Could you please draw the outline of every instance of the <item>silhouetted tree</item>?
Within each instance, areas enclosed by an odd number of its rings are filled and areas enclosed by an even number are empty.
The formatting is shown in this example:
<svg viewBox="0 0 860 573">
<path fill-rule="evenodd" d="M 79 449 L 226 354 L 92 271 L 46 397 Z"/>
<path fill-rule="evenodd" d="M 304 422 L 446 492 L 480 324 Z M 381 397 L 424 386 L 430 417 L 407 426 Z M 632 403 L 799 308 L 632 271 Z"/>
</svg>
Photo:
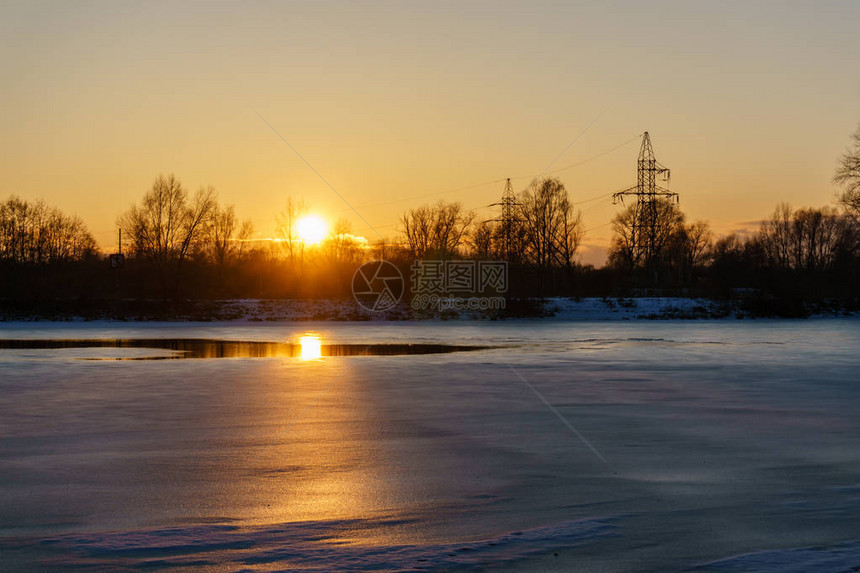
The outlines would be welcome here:
<svg viewBox="0 0 860 573">
<path fill-rule="evenodd" d="M 363 257 L 362 246 L 358 239 L 352 233 L 352 227 L 348 220 L 340 217 L 333 227 L 329 235 L 323 243 L 323 248 L 324 252 L 330 261 L 337 263 L 355 263 L 361 261 Z"/>
<path fill-rule="evenodd" d="M 794 211 L 789 204 L 782 203 L 778 206 L 770 219 L 763 221 L 756 239 L 760 245 L 770 266 L 781 268 L 812 271 L 819 271 L 828 268 L 834 263 L 840 247 L 844 244 L 848 231 L 847 221 L 835 209 L 828 207 L 816 209 L 810 208 Z"/>
<path fill-rule="evenodd" d="M 206 228 L 206 239 L 212 257 L 221 270 L 231 257 L 241 256 L 246 242 L 253 236 L 253 224 L 249 219 L 240 223 L 235 213 L 234 205 L 220 207 L 216 205 L 213 209 Z"/>
<path fill-rule="evenodd" d="M 172 175 L 157 177 L 139 205 L 133 205 L 119 220 L 119 224 L 130 238 L 134 255 L 151 262 L 161 275 L 164 288 L 168 288 L 168 279 L 172 274 L 178 288 L 182 264 L 192 251 L 200 246 L 217 205 L 216 195 L 213 187 L 201 188 L 191 199 L 179 180 Z"/>
<path fill-rule="evenodd" d="M 641 269 L 652 271 L 663 261 L 665 253 L 662 251 L 684 223 L 684 216 L 674 201 L 660 198 L 656 200 L 656 212 L 654 236 L 654 250 L 648 260 L 637 258 L 637 250 L 634 241 L 641 236 L 641 232 L 633 235 L 637 225 L 643 225 L 642 221 L 637 221 L 638 212 L 635 205 L 631 205 L 613 218 L 612 225 L 614 235 L 612 241 L 609 254 L 609 264 L 617 268 L 632 270 Z"/>
<path fill-rule="evenodd" d="M 420 259 L 430 256 L 446 258 L 455 254 L 465 238 L 467 231 L 475 216 L 474 211 L 465 211 L 460 203 L 440 201 L 434 206 L 427 205 L 407 211 L 400 219 L 405 247 L 413 257 Z"/>
<path fill-rule="evenodd" d="M 708 222 L 700 220 L 685 226 L 685 230 L 687 238 L 687 247 L 688 263 L 691 268 L 694 269 L 706 266 L 711 256 L 714 235 Z"/>
<path fill-rule="evenodd" d="M 63 214 L 59 209 L 47 206 L 42 200 L 32 203 L 13 196 L 0 205 L 0 260 L 19 263 L 47 264 L 81 260 L 96 253 L 96 242 L 80 218 Z"/>
<path fill-rule="evenodd" d="M 292 262 L 295 258 L 298 251 L 297 244 L 299 241 L 296 225 L 299 219 L 307 213 L 307 204 L 302 200 L 296 200 L 291 197 L 288 197 L 284 209 L 276 216 L 276 236 L 279 241 L 280 250 L 287 259 Z"/>
<path fill-rule="evenodd" d="M 518 210 L 521 219 L 524 238 L 523 260 L 540 268 L 561 267 L 570 267 L 583 235 L 581 215 L 571 204 L 565 187 L 558 179 L 546 178 L 532 183 L 521 195 Z"/>
<path fill-rule="evenodd" d="M 496 252 L 498 243 L 496 239 L 498 231 L 494 222 L 490 221 L 483 221 L 474 225 L 469 235 L 469 246 L 472 253 L 476 258 L 487 259 L 500 254 Z"/>
<path fill-rule="evenodd" d="M 713 238 L 708 222 L 698 221 L 691 224 L 679 223 L 670 235 L 660 255 L 659 266 L 680 285 L 692 283 L 705 267 L 710 251 Z"/>
<path fill-rule="evenodd" d="M 756 257 L 752 254 L 753 248 L 753 242 L 734 233 L 716 239 L 710 252 L 710 257 L 709 275 L 719 294 L 724 296 L 733 288 L 749 287 L 753 283 L 755 278 L 753 274 L 756 268 Z"/>
<path fill-rule="evenodd" d="M 842 187 L 842 192 L 839 198 L 839 202 L 847 212 L 853 216 L 856 221 L 860 222 L 860 124 L 852 136 L 852 144 L 839 160 L 833 181 Z"/>
</svg>

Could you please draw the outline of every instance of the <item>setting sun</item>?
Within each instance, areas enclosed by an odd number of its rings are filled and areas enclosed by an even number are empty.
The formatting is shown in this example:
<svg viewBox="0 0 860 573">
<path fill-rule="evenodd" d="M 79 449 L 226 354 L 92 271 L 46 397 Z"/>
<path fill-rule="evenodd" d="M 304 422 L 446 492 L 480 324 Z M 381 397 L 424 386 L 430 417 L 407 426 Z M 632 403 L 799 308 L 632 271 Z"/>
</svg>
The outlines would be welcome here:
<svg viewBox="0 0 860 573">
<path fill-rule="evenodd" d="M 325 221 L 317 215 L 307 215 L 298 220 L 296 227 L 298 235 L 302 242 L 311 245 L 321 242 L 326 236 L 328 232 L 328 227 Z"/>
</svg>

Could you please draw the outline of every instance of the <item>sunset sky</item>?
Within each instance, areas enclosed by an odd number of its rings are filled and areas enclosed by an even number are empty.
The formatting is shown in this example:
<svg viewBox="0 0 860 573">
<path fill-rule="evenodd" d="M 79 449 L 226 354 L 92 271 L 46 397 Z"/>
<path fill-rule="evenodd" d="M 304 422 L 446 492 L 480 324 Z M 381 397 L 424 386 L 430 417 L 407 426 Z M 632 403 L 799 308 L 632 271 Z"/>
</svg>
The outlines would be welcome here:
<svg viewBox="0 0 860 573">
<path fill-rule="evenodd" d="M 649 130 L 658 160 L 672 169 L 671 185 L 689 219 L 709 219 L 717 233 L 745 227 L 770 213 L 780 200 L 799 206 L 828 204 L 835 192 L 831 179 L 836 161 L 860 118 L 860 4 L 856 0 L 815 2 L 429 2 L 85 2 L 2 2 L 0 6 L 2 108 L 0 197 L 41 198 L 83 218 L 106 250 L 114 248 L 117 216 L 144 193 L 158 173 L 174 173 L 190 188 L 213 184 L 224 202 L 235 204 L 240 217 L 253 219 L 259 237 L 272 237 L 275 217 L 287 197 L 302 198 L 327 221 L 350 218 L 356 235 L 377 236 L 259 117 L 265 118 L 382 235 L 394 237 L 398 215 L 405 209 L 440 199 L 457 200 L 490 220 L 507 176 L 519 191 L 546 168 L 562 180 L 577 203 L 635 184 L 636 135 Z M 600 262 L 610 237 L 609 220 L 621 208 L 601 199 L 580 204 L 587 229 L 585 262 Z M 568 169 L 556 171 L 621 146 L 610 153 Z"/>
</svg>

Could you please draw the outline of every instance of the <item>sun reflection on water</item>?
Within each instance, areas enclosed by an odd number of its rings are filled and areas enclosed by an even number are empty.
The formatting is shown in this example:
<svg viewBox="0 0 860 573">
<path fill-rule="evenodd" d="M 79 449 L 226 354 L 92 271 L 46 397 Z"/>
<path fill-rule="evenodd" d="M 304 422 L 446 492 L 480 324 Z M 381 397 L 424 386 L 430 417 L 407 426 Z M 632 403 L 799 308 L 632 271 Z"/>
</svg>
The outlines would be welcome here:
<svg viewBox="0 0 860 573">
<path fill-rule="evenodd" d="M 299 342 L 301 351 L 300 354 L 300 360 L 307 361 L 320 359 L 322 355 L 322 346 L 320 337 L 315 335 L 300 336 Z"/>
</svg>

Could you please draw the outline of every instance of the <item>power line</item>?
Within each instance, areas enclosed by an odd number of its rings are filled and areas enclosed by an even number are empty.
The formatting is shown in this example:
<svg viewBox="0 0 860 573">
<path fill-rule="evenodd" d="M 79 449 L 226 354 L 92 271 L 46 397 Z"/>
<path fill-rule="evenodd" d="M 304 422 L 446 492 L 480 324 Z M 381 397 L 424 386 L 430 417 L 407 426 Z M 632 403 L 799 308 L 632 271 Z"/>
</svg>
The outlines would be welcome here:
<svg viewBox="0 0 860 573">
<path fill-rule="evenodd" d="M 547 173 L 555 173 L 580 166 L 594 160 L 609 154 L 621 148 L 638 139 L 643 134 L 639 133 L 622 143 L 606 151 L 600 153 L 577 163 L 550 171 Z"/>
<path fill-rule="evenodd" d="M 603 228 L 612 224 L 612 221 L 606 223 L 593 227 L 592 227 L 583 231 L 584 234 L 599 229 Z"/>
<path fill-rule="evenodd" d="M 383 206 L 408 201 L 443 195 L 499 183 L 508 180 L 535 179 L 544 173 L 555 173 L 581 166 L 620 149 L 639 138 L 641 133 L 613 147 L 579 162 L 553 170 L 546 170 L 540 173 L 531 175 L 507 178 L 501 178 L 440 191 L 368 204 L 338 210 L 332 213 L 341 213 L 360 209 Z M 611 195 L 611 194 L 604 194 L 571 204 L 575 205 L 582 204 Z M 568 146 L 566 150 L 586 132 L 582 131 Z M 274 221 L 275 217 L 261 220 L 264 221 Z M 369 229 L 373 228 L 365 221 Z M 597 117 L 589 126 L 596 122 Z"/>
<path fill-rule="evenodd" d="M 599 199 L 608 198 L 612 197 L 614 193 L 610 192 L 611 193 L 606 193 L 583 200 L 571 203 L 571 205 L 579 205 L 595 201 Z"/>
<path fill-rule="evenodd" d="M 545 173 L 555 173 L 581 166 L 599 158 L 609 154 L 622 148 L 641 137 L 642 133 L 640 132 L 621 143 L 609 149 L 578 162 L 567 166 L 551 170 L 544 171 L 537 175 L 531 175 L 511 177 L 512 180 L 533 179 Z"/>
<path fill-rule="evenodd" d="M 305 163 L 349 208 L 333 211 L 339 213 L 350 211 L 354 213 L 366 224 L 355 231 L 371 230 L 381 238 L 382 236 L 377 229 L 387 228 L 397 226 L 398 222 L 382 225 L 372 225 L 358 212 L 358 208 L 368 208 L 388 205 L 458 192 L 481 187 L 506 181 L 506 193 L 511 180 L 531 179 L 533 182 L 546 173 L 556 173 L 581 166 L 623 148 L 643 134 L 638 134 L 613 147 L 575 163 L 555 169 L 550 169 L 602 116 L 605 111 L 599 114 L 566 146 L 562 152 L 553 159 L 545 169 L 535 175 L 499 179 L 458 187 L 451 189 L 363 205 L 355 207 L 351 204 L 294 148 L 268 121 L 255 111 L 258 115 L 282 141 L 288 145 Z M 598 195 L 579 201 L 570 204 L 574 205 L 581 205 L 607 198 L 619 196 L 620 192 L 612 192 Z M 502 203 L 494 203 L 489 205 L 481 204 L 470 209 L 481 210 L 494 206 L 502 205 Z M 272 218 L 263 220 L 268 221 L 276 220 Z M 513 198 L 513 192 L 511 188 L 510 193 Z M 512 207 L 509 211 L 513 214 Z"/>
<path fill-rule="evenodd" d="M 504 179 L 496 179 L 498 180 L 489 181 L 460 187 L 443 191 L 408 197 L 381 202 L 363 205 L 362 205 L 357 208 L 365 208 L 381 206 L 407 201 L 447 194 L 451 193 L 485 186 L 498 183 L 504 181 Z M 342 212 L 347 211 L 350 209 L 343 209 L 335 212 Z"/>
<path fill-rule="evenodd" d="M 291 149 L 325 184 L 372 230 L 378 235 L 380 239 L 382 238 L 381 234 L 371 225 L 366 220 L 328 181 L 322 174 L 318 171 L 300 154 L 298 150 L 291 145 L 260 113 L 254 110 L 258 117 Z"/>
<path fill-rule="evenodd" d="M 497 179 L 441 191 L 406 197 L 380 202 L 358 206 L 357 208 L 365 208 L 383 206 L 401 202 L 420 199 L 442 195 L 504 182 L 508 179 L 513 181 L 525 179 L 535 179 L 546 173 L 555 173 L 567 170 L 584 165 L 592 161 L 609 154 L 622 148 L 641 137 L 642 133 L 638 133 L 629 139 L 611 148 L 579 162 L 556 169 L 550 170 L 545 170 L 539 173 L 531 175 Z M 565 151 L 571 147 L 597 120 L 599 116 L 565 148 Z M 590 201 L 591 199 L 575 203 L 573 204 L 578 204 Z M 335 212 L 343 212 L 348 211 L 351 209 L 345 209 Z M 604 195 L 595 198 L 602 198 Z M 561 157 L 562 153 L 557 157 Z M 550 165 L 556 161 L 554 160 Z"/>
<path fill-rule="evenodd" d="M 548 166 L 539 174 L 534 178 L 536 179 L 538 178 L 548 171 L 555 163 L 559 159 L 567 152 L 569 148 L 575 144 L 602 116 L 605 112 L 605 109 L 593 119 L 591 123 L 576 136 L 567 146 Z"/>
</svg>

